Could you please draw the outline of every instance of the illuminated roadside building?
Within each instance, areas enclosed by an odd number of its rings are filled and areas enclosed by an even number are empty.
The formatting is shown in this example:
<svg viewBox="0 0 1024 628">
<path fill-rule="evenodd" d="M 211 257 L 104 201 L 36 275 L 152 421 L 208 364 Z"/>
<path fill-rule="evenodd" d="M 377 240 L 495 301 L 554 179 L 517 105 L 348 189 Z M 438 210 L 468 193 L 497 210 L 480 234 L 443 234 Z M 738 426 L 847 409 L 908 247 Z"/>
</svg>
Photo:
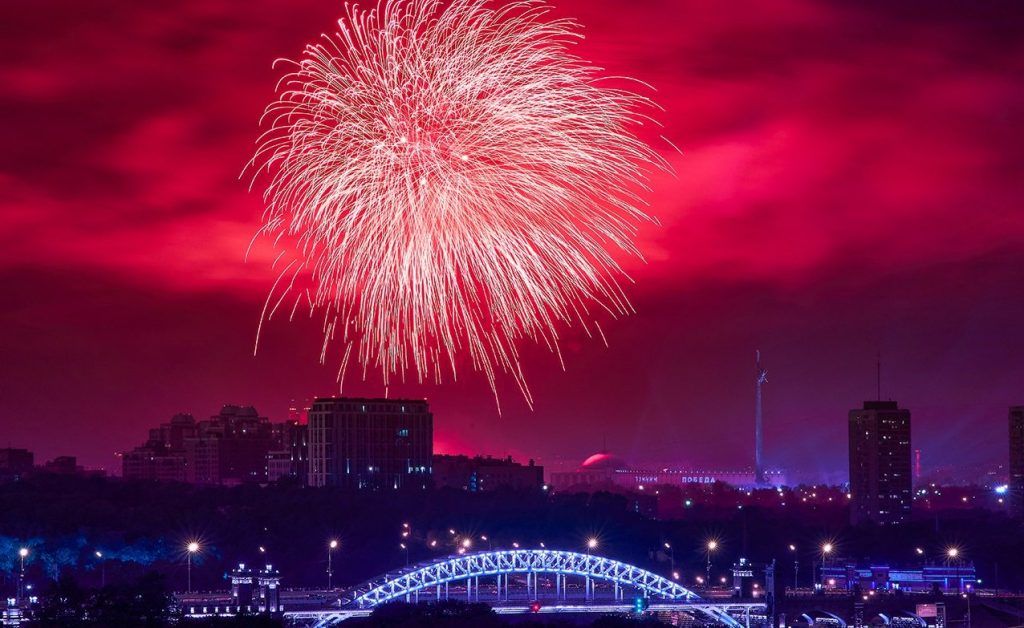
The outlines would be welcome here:
<svg viewBox="0 0 1024 628">
<path fill-rule="evenodd" d="M 1010 407 L 1009 416 L 1009 480 L 1007 489 L 1011 516 L 1024 518 L 1024 406 Z"/>
<path fill-rule="evenodd" d="M 357 398 L 317 398 L 309 413 L 309 486 L 340 486 L 350 488 L 377 490 L 408 488 L 427 488 L 431 482 L 433 447 L 433 417 L 425 400 Z"/>
<path fill-rule="evenodd" d="M 842 590 L 851 591 L 858 589 L 865 592 L 878 591 L 927 592 L 937 589 L 944 593 L 968 591 L 976 585 L 977 577 L 973 563 L 955 564 L 931 564 L 914 567 L 893 567 L 886 564 L 860 564 L 842 561 L 836 561 L 822 567 L 822 587 L 827 590 Z"/>
<path fill-rule="evenodd" d="M 851 524 L 872 522 L 884 525 L 897 524 L 909 520 L 912 501 L 912 473 L 911 418 L 909 410 L 899 408 L 897 403 L 892 401 L 866 401 L 863 408 L 849 411 L 849 475 L 851 499 Z"/>
</svg>

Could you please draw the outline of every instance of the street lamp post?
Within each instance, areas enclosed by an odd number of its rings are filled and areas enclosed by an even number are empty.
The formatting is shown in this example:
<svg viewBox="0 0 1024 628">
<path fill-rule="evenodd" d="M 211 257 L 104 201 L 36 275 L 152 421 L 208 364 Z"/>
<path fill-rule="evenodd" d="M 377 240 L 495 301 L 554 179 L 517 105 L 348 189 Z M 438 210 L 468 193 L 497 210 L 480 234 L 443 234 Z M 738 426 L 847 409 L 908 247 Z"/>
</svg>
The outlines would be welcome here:
<svg viewBox="0 0 1024 628">
<path fill-rule="evenodd" d="M 332 590 L 332 578 L 333 574 L 332 569 L 332 557 L 333 551 L 337 548 L 339 544 L 336 539 L 331 539 L 328 544 L 328 563 L 327 567 L 328 585 L 328 590 Z"/>
<path fill-rule="evenodd" d="M 105 586 L 105 562 L 103 559 L 103 555 L 100 550 L 95 551 L 95 555 L 98 560 L 100 564 L 101 570 L 101 588 Z"/>
<path fill-rule="evenodd" d="M 706 543 L 706 574 L 705 580 L 709 589 L 711 582 L 710 576 L 711 562 L 711 553 L 717 549 L 718 545 L 717 541 L 712 539 Z"/>
<path fill-rule="evenodd" d="M 945 551 L 949 561 L 954 565 L 957 590 L 958 592 L 962 591 L 962 584 L 960 576 L 960 563 L 959 556 L 960 552 L 957 547 L 950 547 Z"/>
<path fill-rule="evenodd" d="M 799 556 L 797 552 L 797 548 L 794 544 L 790 544 L 789 547 L 790 551 L 793 552 L 794 558 L 794 592 L 798 587 L 799 558 Z"/>
<path fill-rule="evenodd" d="M 822 555 L 821 566 L 821 574 L 822 588 L 824 588 L 825 578 L 825 572 L 826 560 L 829 554 L 831 554 L 834 549 L 833 543 L 827 542 L 822 545 L 821 550 Z"/>
<path fill-rule="evenodd" d="M 399 544 L 401 549 L 405 552 L 405 564 L 407 568 L 409 565 L 409 547 L 404 542 Z"/>
<path fill-rule="evenodd" d="M 190 541 L 186 547 L 187 553 L 187 592 L 192 593 L 191 578 L 191 574 L 192 556 L 201 549 L 197 541 Z"/>
<path fill-rule="evenodd" d="M 24 593 L 24 589 L 25 559 L 29 554 L 29 550 L 25 547 L 19 548 L 20 567 L 16 598 L 19 602 Z"/>
<path fill-rule="evenodd" d="M 674 558 L 674 549 L 670 543 L 666 542 L 662 545 L 668 550 L 670 558 L 670 571 L 675 573 Z"/>
<path fill-rule="evenodd" d="M 590 556 L 593 550 L 598 547 L 598 539 L 595 537 L 589 537 L 586 542 L 587 555 Z M 585 579 L 585 601 L 589 602 L 592 598 L 591 596 L 592 588 L 591 579 L 588 572 L 588 574 Z"/>
</svg>

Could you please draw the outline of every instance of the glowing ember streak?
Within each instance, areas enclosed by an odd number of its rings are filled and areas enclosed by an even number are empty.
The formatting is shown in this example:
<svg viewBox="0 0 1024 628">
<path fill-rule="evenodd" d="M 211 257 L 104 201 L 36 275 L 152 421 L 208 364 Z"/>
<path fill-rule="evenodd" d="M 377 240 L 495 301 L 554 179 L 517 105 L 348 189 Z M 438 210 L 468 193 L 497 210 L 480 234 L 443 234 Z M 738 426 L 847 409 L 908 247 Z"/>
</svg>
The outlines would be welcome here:
<svg viewBox="0 0 1024 628">
<path fill-rule="evenodd" d="M 301 301 L 325 311 L 323 361 L 332 340 L 344 345 L 340 381 L 352 357 L 366 370 L 379 368 L 385 383 L 414 369 L 418 379 L 437 379 L 467 356 L 494 388 L 498 372 L 510 373 L 531 403 L 519 361 L 518 344 L 526 338 L 558 351 L 558 327 L 583 322 L 594 306 L 616 316 L 632 311 L 619 283 L 625 276 L 615 259 L 620 254 L 640 255 L 633 242 L 638 225 L 650 219 L 642 208 L 648 174 L 669 165 L 632 131 L 647 121 L 652 102 L 630 91 L 601 85 L 598 70 L 567 51 L 581 37 L 573 20 L 548 19 L 549 6 L 528 0 L 493 7 L 485 0 L 391 0 L 375 11 L 349 7 L 336 33 L 308 49 L 283 80 L 279 99 L 268 107 L 264 120 L 269 125 L 251 165 L 269 172 L 263 233 L 293 242 L 295 260 L 285 268 L 268 297 L 263 317 L 270 319 L 288 295 L 296 296 L 292 315 Z M 295 286 L 300 273 L 311 279 L 310 290 Z"/>
</svg>

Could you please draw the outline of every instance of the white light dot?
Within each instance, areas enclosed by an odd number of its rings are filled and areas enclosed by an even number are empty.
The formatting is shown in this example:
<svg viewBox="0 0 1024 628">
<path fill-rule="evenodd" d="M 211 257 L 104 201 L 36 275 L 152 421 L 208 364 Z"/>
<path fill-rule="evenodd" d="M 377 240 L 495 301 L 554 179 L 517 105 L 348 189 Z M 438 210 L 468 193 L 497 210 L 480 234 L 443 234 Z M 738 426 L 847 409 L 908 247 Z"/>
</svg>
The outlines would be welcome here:
<svg viewBox="0 0 1024 628">
<path fill-rule="evenodd" d="M 461 157 L 461 159 L 463 162 L 467 162 L 469 159 L 468 155 L 463 154 Z"/>
</svg>

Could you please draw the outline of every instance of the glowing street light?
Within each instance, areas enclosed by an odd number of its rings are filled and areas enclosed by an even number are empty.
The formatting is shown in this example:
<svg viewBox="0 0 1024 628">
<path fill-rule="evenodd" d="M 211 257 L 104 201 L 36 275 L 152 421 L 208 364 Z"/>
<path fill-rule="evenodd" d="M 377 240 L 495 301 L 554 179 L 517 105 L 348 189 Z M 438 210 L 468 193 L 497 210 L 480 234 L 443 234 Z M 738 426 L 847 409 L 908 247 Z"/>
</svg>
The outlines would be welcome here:
<svg viewBox="0 0 1024 628">
<path fill-rule="evenodd" d="M 101 587 L 105 587 L 105 561 L 103 561 L 103 555 L 101 551 L 97 550 L 93 553 L 100 563 L 101 569 Z"/>
<path fill-rule="evenodd" d="M 951 559 L 954 559 L 958 558 L 960 551 L 957 547 L 949 547 L 946 552 L 947 556 Z"/>
<path fill-rule="evenodd" d="M 710 576 L 711 562 L 711 555 L 718 547 L 718 543 L 716 539 L 712 539 L 707 542 L 706 547 L 706 581 L 710 585 L 711 580 Z"/>
<path fill-rule="evenodd" d="M 915 550 L 916 554 L 920 556 L 925 554 L 923 553 L 925 553 L 923 548 L 919 547 L 916 547 Z"/>
<path fill-rule="evenodd" d="M 18 553 L 20 560 L 20 568 L 17 595 L 19 599 L 23 595 L 25 567 L 24 568 L 25 559 L 29 554 L 28 548 L 23 547 L 19 549 Z"/>
<path fill-rule="evenodd" d="M 824 542 L 821 547 L 821 570 L 822 580 L 824 583 L 825 574 L 824 569 L 825 569 L 827 557 L 832 553 L 834 549 L 834 545 L 830 542 Z M 813 580 L 813 573 L 812 578 Z"/>
<path fill-rule="evenodd" d="M 400 543 L 399 545 L 401 550 L 402 549 L 405 553 L 405 561 L 407 568 L 409 565 L 409 547 L 404 543 Z"/>
<path fill-rule="evenodd" d="M 201 550 L 198 541 L 191 541 L 186 545 L 187 557 L 187 571 L 188 585 L 187 590 L 190 594 L 192 590 L 191 585 L 191 576 L 192 556 Z"/>
<path fill-rule="evenodd" d="M 674 559 L 674 549 L 669 542 L 664 542 L 663 547 L 668 551 L 670 558 L 670 571 L 675 572 Z"/>
<path fill-rule="evenodd" d="M 596 549 L 598 546 L 598 539 L 595 537 L 590 537 L 586 542 L 587 554 L 590 555 L 592 550 Z"/>
<path fill-rule="evenodd" d="M 331 539 L 328 544 L 328 562 L 327 566 L 328 586 L 328 590 L 332 590 L 332 578 L 333 574 L 332 567 L 332 555 L 334 550 L 338 548 L 339 542 L 335 539 Z"/>
<path fill-rule="evenodd" d="M 789 544 L 789 550 L 793 552 L 794 560 L 794 592 L 798 587 L 799 559 L 799 555 L 797 552 L 797 548 L 795 544 Z M 812 567 L 813 570 L 813 564 Z"/>
<path fill-rule="evenodd" d="M 466 537 L 462 539 L 461 543 L 461 547 L 467 550 L 472 546 L 472 541 L 473 540 L 468 537 Z"/>
</svg>

